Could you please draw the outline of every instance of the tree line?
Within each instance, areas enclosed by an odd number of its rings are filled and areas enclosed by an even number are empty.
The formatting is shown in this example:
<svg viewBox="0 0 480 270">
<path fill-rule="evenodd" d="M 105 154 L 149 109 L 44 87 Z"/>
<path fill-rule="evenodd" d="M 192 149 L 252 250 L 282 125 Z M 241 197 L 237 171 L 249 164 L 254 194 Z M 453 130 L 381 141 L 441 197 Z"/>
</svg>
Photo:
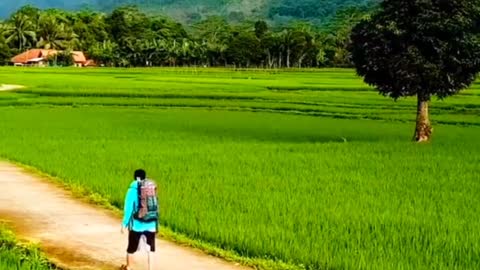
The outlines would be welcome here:
<svg viewBox="0 0 480 270">
<path fill-rule="evenodd" d="M 34 48 L 53 49 L 70 51 L 75 50 L 83 51 L 100 65 L 120 67 L 167 66 L 214 66 L 280 68 L 301 67 L 338 67 L 351 66 L 348 47 L 350 33 L 353 26 L 362 19 L 368 16 L 372 9 L 354 7 L 340 10 L 330 22 L 319 27 L 306 22 L 295 22 L 283 27 L 272 27 L 264 20 L 250 21 L 246 20 L 235 24 L 229 23 L 224 17 L 212 16 L 190 25 L 184 25 L 170 18 L 162 16 L 148 16 L 135 6 L 121 6 L 107 14 L 90 10 L 83 10 L 74 12 L 55 9 L 41 10 L 32 6 L 24 6 L 0 23 L 0 64 L 8 64 L 11 57 L 26 50 Z"/>
</svg>

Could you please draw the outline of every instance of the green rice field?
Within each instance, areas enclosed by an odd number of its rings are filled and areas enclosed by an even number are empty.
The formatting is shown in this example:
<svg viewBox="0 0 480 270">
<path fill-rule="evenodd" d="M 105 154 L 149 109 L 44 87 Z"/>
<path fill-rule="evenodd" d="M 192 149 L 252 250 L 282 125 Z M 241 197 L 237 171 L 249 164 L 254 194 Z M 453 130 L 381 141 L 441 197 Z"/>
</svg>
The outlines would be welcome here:
<svg viewBox="0 0 480 270">
<path fill-rule="evenodd" d="M 160 184 L 162 225 L 173 231 L 254 260 L 266 259 L 279 263 L 269 269 L 480 269 L 480 82 L 458 95 L 443 101 L 432 101 L 431 116 L 435 131 L 432 143 L 418 146 L 410 141 L 413 134 L 416 104 L 414 99 L 391 100 L 380 95 L 356 76 L 353 70 L 341 69 L 283 71 L 204 69 L 56 69 L 0 68 L 0 83 L 25 85 L 25 89 L 0 93 L 0 157 L 32 166 L 63 181 L 72 189 L 97 193 L 117 207 L 122 207 L 124 195 L 135 169 L 142 167 Z"/>
</svg>

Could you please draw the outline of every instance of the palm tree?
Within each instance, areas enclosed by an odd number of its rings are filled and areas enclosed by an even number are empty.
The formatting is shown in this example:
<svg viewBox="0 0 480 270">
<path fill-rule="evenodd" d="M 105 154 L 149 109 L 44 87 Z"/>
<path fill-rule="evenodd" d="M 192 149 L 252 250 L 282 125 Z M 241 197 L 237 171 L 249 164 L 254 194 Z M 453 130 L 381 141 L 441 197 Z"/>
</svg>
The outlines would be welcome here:
<svg viewBox="0 0 480 270">
<path fill-rule="evenodd" d="M 318 49 L 316 56 L 316 65 L 319 66 L 325 66 L 331 64 L 331 61 L 333 61 L 333 56 L 335 53 L 337 49 L 336 48 L 336 38 L 333 34 L 327 33 L 328 34 L 322 33 L 316 36 L 315 42 Z"/>
<path fill-rule="evenodd" d="M 293 37 L 291 29 L 285 29 L 281 34 L 281 46 L 280 46 L 282 54 L 283 56 L 283 53 L 286 53 L 286 67 L 290 69 L 290 59 L 292 50 L 292 46 L 294 45 Z M 282 61 L 281 56 L 279 61 L 281 62 Z M 280 64 L 280 68 L 281 67 L 281 63 Z"/>
<path fill-rule="evenodd" d="M 6 30 L 8 26 L 0 22 L 0 65 L 6 64 L 8 60 L 7 59 L 11 56 L 10 53 L 10 49 L 5 38 L 5 30 Z"/>
<path fill-rule="evenodd" d="M 195 26 L 195 28 L 200 39 L 205 45 L 207 49 L 207 53 L 212 65 L 216 65 L 219 60 L 223 60 L 226 67 L 227 65 L 227 59 L 225 54 L 228 49 L 228 45 L 231 34 L 231 28 L 228 24 L 224 18 L 218 17 L 211 17 L 206 20 L 202 22 Z"/>
<path fill-rule="evenodd" d="M 197 41 L 193 41 L 192 46 L 192 57 L 194 60 L 194 65 L 196 66 L 197 64 L 206 65 L 207 65 L 208 62 L 207 49 L 203 44 Z"/>
<path fill-rule="evenodd" d="M 167 56 L 167 50 L 168 46 L 165 40 L 166 39 L 153 39 L 149 41 L 147 40 L 146 39 L 144 46 L 144 52 L 146 55 L 147 63 L 148 61 L 147 66 L 158 66 L 163 64 Z"/>
<path fill-rule="evenodd" d="M 124 42 L 124 45 L 123 49 L 125 50 L 125 58 L 128 59 L 129 65 L 136 66 L 137 66 L 144 61 L 141 60 L 142 56 L 142 49 L 143 51 L 141 40 L 139 40 L 131 38 L 127 38 Z"/>
<path fill-rule="evenodd" d="M 174 38 L 173 41 L 168 41 L 167 44 L 167 59 L 166 59 L 170 66 L 176 66 L 178 57 L 181 53 L 181 48 L 178 44 L 178 43 Z"/>
<path fill-rule="evenodd" d="M 46 49 L 64 49 L 68 48 L 72 49 L 78 41 L 77 36 L 70 27 L 66 26 L 65 22 L 59 17 L 54 14 L 45 13 L 40 16 L 39 23 L 39 39 L 36 46 Z"/>
<path fill-rule="evenodd" d="M 74 31 L 72 27 L 67 27 L 64 29 L 65 47 L 68 49 L 72 50 L 80 48 L 81 44 L 79 37 Z"/>
<path fill-rule="evenodd" d="M 0 36 L 4 38 L 5 38 L 7 30 L 11 27 L 9 25 L 3 22 L 0 22 Z"/>
<path fill-rule="evenodd" d="M 110 66 L 114 66 L 116 63 L 116 51 L 118 51 L 118 45 L 115 43 L 109 40 L 105 40 L 102 42 L 98 42 L 91 47 L 88 52 L 92 58 L 93 59 L 98 62 L 105 65 Z"/>
<path fill-rule="evenodd" d="M 189 40 L 185 38 L 182 41 L 181 49 L 181 53 L 184 66 L 188 62 L 191 57 L 192 53 L 192 49 L 191 47 L 190 40 Z"/>
<path fill-rule="evenodd" d="M 33 44 L 36 39 L 35 26 L 33 22 L 31 21 L 29 17 L 23 14 L 15 14 L 11 20 L 13 24 L 4 31 L 7 36 L 7 41 L 8 43 L 12 42 L 16 42 L 18 46 L 19 51 L 23 51 L 24 48 L 28 46 Z"/>
</svg>

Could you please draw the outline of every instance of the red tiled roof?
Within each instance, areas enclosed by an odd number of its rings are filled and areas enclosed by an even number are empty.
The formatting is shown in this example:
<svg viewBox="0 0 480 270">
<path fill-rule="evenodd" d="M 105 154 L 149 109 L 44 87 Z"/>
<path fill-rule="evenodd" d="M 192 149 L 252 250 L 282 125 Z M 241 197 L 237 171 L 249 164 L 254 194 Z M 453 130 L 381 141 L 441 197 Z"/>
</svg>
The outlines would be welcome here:
<svg viewBox="0 0 480 270">
<path fill-rule="evenodd" d="M 87 62 L 87 60 L 83 52 L 79 51 L 73 51 L 73 57 L 75 62 L 78 63 L 83 63 Z"/>
<path fill-rule="evenodd" d="M 84 64 L 84 66 L 88 67 L 92 67 L 97 65 L 96 64 L 93 60 L 87 60 Z"/>
<path fill-rule="evenodd" d="M 20 54 L 16 56 L 11 59 L 11 62 L 16 63 L 27 63 L 30 59 L 37 58 L 41 57 L 41 51 L 43 50 L 37 49 L 33 49 Z"/>
<path fill-rule="evenodd" d="M 58 51 L 56 50 L 48 50 L 42 49 L 41 52 L 41 56 L 39 57 L 44 57 L 42 58 L 46 59 L 50 56 L 52 56 L 58 53 Z"/>
<path fill-rule="evenodd" d="M 11 61 L 12 63 L 25 64 L 31 59 L 40 58 L 46 59 L 50 56 L 57 54 L 59 51 L 55 50 L 33 49 L 31 49 L 12 58 Z M 87 60 L 83 52 L 79 51 L 75 51 L 73 52 L 72 52 L 75 64 L 76 63 L 83 63 L 87 62 Z"/>
</svg>

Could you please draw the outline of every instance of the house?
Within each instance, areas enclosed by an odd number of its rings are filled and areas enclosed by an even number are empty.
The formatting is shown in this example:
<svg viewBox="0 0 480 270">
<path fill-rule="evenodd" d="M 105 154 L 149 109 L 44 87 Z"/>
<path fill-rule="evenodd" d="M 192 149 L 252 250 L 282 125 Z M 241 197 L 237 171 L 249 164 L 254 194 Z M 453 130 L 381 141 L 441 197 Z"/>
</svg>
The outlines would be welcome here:
<svg viewBox="0 0 480 270">
<path fill-rule="evenodd" d="M 14 66 L 38 66 L 43 67 L 48 65 L 48 58 L 57 54 L 61 52 L 56 50 L 36 49 L 32 49 L 15 56 L 11 60 Z M 73 51 L 72 54 L 75 67 L 93 66 L 93 61 L 87 59 L 84 53 L 80 51 Z"/>
<path fill-rule="evenodd" d="M 86 64 L 87 60 L 83 52 L 79 51 L 73 51 L 72 54 L 74 61 L 76 67 L 82 67 Z"/>
<path fill-rule="evenodd" d="M 35 66 L 45 66 L 48 58 L 51 55 L 56 51 L 52 50 L 33 49 L 27 51 L 12 58 L 11 61 L 15 66 L 22 66 L 26 65 Z"/>
</svg>

